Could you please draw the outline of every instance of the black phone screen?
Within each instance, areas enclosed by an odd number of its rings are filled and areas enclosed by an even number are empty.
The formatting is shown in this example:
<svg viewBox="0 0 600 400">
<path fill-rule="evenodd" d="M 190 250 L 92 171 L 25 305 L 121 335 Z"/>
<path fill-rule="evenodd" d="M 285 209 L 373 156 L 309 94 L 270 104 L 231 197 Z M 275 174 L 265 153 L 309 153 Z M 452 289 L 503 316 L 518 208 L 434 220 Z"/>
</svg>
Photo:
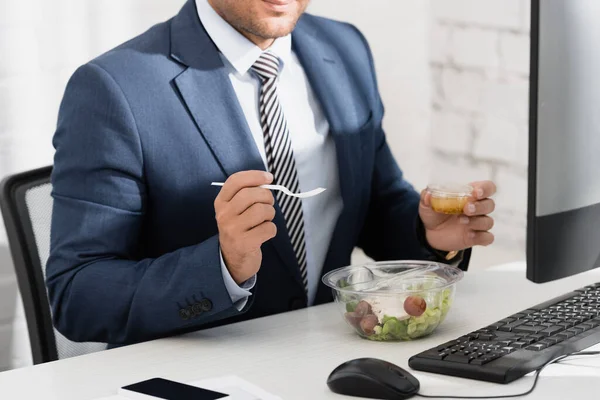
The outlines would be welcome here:
<svg viewBox="0 0 600 400">
<path fill-rule="evenodd" d="M 160 378 L 155 378 L 144 381 L 123 387 L 123 389 L 167 400 L 214 400 L 227 397 L 228 395 L 168 380 Z"/>
</svg>

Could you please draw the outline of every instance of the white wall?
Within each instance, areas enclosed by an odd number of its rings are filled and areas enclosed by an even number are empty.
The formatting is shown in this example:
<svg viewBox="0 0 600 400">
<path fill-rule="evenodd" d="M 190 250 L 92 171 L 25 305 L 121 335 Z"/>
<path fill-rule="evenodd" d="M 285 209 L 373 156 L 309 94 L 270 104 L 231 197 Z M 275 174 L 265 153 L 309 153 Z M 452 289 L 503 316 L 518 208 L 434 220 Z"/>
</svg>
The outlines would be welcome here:
<svg viewBox="0 0 600 400">
<path fill-rule="evenodd" d="M 432 0 L 431 67 L 433 87 L 432 143 L 434 171 L 433 178 L 467 180 L 476 179 L 493 179 L 498 186 L 495 234 L 498 239 L 493 249 L 501 249 L 505 258 L 524 259 L 526 224 L 528 146 L 528 111 L 530 0 Z"/>
<path fill-rule="evenodd" d="M 51 164 L 53 152 L 51 142 L 58 106 L 67 80 L 76 67 L 93 57 L 144 30 L 152 24 L 174 15 L 184 0 L 0 0 L 0 178 L 12 173 Z M 390 143 L 409 179 L 418 187 L 424 187 L 428 178 L 429 158 L 430 83 L 428 65 L 428 46 L 429 2 L 421 0 L 313 0 L 310 12 L 355 23 L 365 34 L 373 49 L 383 98 L 387 108 L 385 125 Z M 8 259 L 5 233 L 0 225 L 0 370 L 31 364 L 25 326 L 12 268 Z"/>
</svg>

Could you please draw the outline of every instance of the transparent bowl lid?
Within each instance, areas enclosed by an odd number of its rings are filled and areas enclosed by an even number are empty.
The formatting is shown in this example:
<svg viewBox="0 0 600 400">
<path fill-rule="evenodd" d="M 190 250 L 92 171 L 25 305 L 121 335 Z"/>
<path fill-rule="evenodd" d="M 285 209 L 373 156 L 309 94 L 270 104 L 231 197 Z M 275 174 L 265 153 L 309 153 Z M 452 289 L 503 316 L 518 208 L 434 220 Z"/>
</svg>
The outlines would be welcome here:
<svg viewBox="0 0 600 400">
<path fill-rule="evenodd" d="M 474 189 L 471 185 L 460 184 L 456 183 L 448 183 L 440 184 L 437 183 L 428 185 L 427 189 L 433 196 L 438 197 L 467 197 L 471 196 Z"/>
<path fill-rule="evenodd" d="M 375 262 L 345 267 L 334 270 L 323 276 L 323 282 L 331 288 L 346 293 L 360 294 L 395 295 L 400 294 L 421 293 L 428 291 L 438 291 L 451 286 L 462 279 L 464 273 L 459 268 L 444 264 L 426 261 L 409 261 Z"/>
</svg>

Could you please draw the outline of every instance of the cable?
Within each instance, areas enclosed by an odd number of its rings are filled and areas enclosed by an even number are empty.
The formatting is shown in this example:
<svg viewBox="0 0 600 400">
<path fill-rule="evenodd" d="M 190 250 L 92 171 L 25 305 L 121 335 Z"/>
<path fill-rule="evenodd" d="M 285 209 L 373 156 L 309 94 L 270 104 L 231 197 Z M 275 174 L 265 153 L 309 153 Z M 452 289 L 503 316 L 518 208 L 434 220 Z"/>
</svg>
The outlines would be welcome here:
<svg viewBox="0 0 600 400">
<path fill-rule="evenodd" d="M 558 357 L 548 362 L 541 367 L 536 371 L 534 381 L 531 387 L 528 391 L 517 394 L 508 395 L 488 396 L 442 396 L 434 395 L 436 396 L 424 395 L 417 392 L 416 396 L 424 398 L 435 399 L 492 399 L 513 398 L 520 397 L 528 395 L 532 393 L 536 387 L 539 378 L 542 371 L 548 366 L 555 363 L 558 363 L 566 358 L 570 357 L 579 356 L 585 356 L 600 355 L 600 351 L 583 351 L 572 353 Z"/>
</svg>

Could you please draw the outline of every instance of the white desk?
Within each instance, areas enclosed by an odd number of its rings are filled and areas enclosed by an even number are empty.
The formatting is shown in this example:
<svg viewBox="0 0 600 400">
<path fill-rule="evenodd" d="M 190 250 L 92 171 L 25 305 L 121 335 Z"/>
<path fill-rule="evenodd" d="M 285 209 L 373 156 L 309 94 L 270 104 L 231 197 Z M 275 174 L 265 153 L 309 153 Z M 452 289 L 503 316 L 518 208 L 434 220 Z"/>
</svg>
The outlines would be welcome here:
<svg viewBox="0 0 600 400">
<path fill-rule="evenodd" d="M 28 368 L 0 373 L 0 399 L 82 400 L 114 395 L 120 386 L 157 376 L 185 382 L 233 374 L 258 385 L 264 389 L 287 400 L 338 399 L 345 398 L 330 393 L 326 385 L 326 378 L 335 367 L 348 360 L 361 357 L 375 357 L 387 360 L 406 368 L 410 356 L 565 292 L 600 280 L 600 271 L 593 271 L 550 284 L 536 285 L 525 280 L 523 265 L 516 264 L 479 272 L 469 272 L 459 285 L 456 301 L 445 323 L 430 338 L 406 343 L 379 343 L 360 339 L 350 331 L 333 305 L 320 306 L 281 315 L 208 330 L 180 337 L 165 339 Z M 542 376 L 537 389 L 528 399 L 578 399 L 597 398 L 600 385 L 600 358 L 591 357 L 548 368 Z M 527 377 L 509 385 L 498 385 L 417 372 L 413 371 L 420 381 L 423 394 L 494 395 L 522 392 L 530 386 L 531 378 Z"/>
</svg>

